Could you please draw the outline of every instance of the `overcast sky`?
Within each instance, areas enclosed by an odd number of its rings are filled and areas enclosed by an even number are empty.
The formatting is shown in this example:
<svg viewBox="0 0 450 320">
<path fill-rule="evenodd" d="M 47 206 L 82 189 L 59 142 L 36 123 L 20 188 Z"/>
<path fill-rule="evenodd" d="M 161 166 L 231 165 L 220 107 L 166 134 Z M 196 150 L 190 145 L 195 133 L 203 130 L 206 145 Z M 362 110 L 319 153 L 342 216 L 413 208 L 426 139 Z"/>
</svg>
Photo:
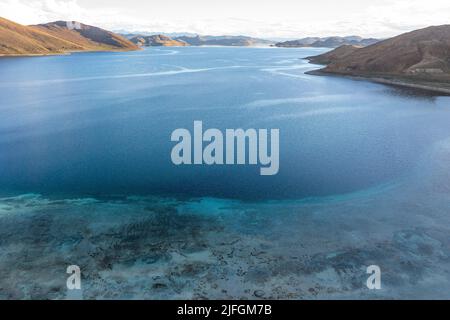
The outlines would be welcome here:
<svg viewBox="0 0 450 320">
<path fill-rule="evenodd" d="M 242 34 L 259 37 L 272 38 L 298 38 L 306 36 L 353 35 L 377 37 L 389 37 L 408 31 L 431 25 L 450 24 L 450 0 L 306 0 L 140 0 L 0 0 L 0 16 L 25 24 L 33 24 L 59 20 L 75 20 L 113 30 L 145 31 L 154 32 L 189 32 L 214 35 L 225 34 L 235 35 Z"/>
</svg>

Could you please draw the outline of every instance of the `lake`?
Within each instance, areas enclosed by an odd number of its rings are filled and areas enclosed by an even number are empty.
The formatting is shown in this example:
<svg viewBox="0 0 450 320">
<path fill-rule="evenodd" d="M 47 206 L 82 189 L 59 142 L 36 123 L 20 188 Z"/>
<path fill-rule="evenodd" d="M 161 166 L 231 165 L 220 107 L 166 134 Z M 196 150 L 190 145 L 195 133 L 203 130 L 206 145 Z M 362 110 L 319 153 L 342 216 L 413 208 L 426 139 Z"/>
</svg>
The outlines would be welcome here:
<svg viewBox="0 0 450 320">
<path fill-rule="evenodd" d="M 357 286 L 365 281 L 365 264 L 383 264 L 388 269 L 387 290 L 374 297 L 448 297 L 449 226 L 450 184 L 448 157 L 450 153 L 450 97 L 343 78 L 306 75 L 306 71 L 320 68 L 301 58 L 329 50 L 313 48 L 286 49 L 280 48 L 179 47 L 173 48 L 150 48 L 137 52 L 115 53 L 77 53 L 65 56 L 0 59 L 0 212 L 4 251 L 0 258 L 0 270 L 10 270 L 2 276 L 5 290 L 0 295 L 24 297 L 41 296 L 59 298 L 67 293 L 48 284 L 34 293 L 16 293 L 12 288 L 23 282 L 12 274 L 12 269 L 27 265 L 37 279 L 54 279 L 59 286 L 65 278 L 56 271 L 70 261 L 81 261 L 93 276 L 84 297 L 138 297 L 185 298 L 200 297 L 206 289 L 215 298 L 251 298 L 258 288 L 274 298 L 373 297 L 373 293 Z M 239 165 L 210 166 L 204 165 L 176 166 L 171 163 L 171 133 L 178 128 L 192 129 L 197 119 L 207 128 L 230 129 L 280 129 L 280 167 L 277 176 L 260 176 L 258 166 Z M 101 268 L 120 273 L 123 283 L 133 283 L 136 292 L 125 292 L 121 282 L 97 273 Z M 182 273 L 174 285 L 166 273 L 171 267 Z M 218 255 L 229 259 L 236 269 L 221 268 Z M 136 272 L 152 290 L 146 292 L 136 284 Z M 241 253 L 227 258 L 231 240 Z M 112 238 L 126 243 L 120 249 L 109 247 Z M 291 257 L 309 256 L 309 262 L 292 263 Z M 183 263 L 195 264 L 194 271 L 178 270 Z M 42 266 L 51 266 L 52 274 L 43 273 Z M 172 247 L 181 241 L 191 244 L 187 247 Z M 261 252 L 261 262 L 251 256 L 256 251 Z M 167 244 L 152 250 L 158 239 Z M 143 277 L 143 269 L 159 279 Z M 228 275 L 228 283 L 219 277 L 222 272 Z M 102 279 L 115 289 L 105 289 Z M 99 248 L 113 255 L 106 258 Z M 215 280 L 218 290 L 208 287 Z M 37 258 L 30 261 L 23 252 Z M 97 255 L 85 256 L 91 249 Z M 402 264 L 394 257 L 404 257 Z M 196 284 L 191 279 L 204 279 Z"/>
</svg>

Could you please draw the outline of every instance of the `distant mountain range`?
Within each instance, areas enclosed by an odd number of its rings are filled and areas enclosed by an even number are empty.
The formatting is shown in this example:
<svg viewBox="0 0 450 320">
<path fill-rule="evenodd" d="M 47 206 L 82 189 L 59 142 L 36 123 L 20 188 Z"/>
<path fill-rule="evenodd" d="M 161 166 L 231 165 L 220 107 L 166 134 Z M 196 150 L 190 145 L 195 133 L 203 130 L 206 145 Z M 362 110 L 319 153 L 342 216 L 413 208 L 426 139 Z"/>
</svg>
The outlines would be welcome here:
<svg viewBox="0 0 450 320">
<path fill-rule="evenodd" d="M 367 46 L 378 42 L 378 39 L 370 38 L 364 38 L 357 36 L 348 36 L 346 37 L 327 37 L 323 38 L 315 37 L 309 37 L 296 40 L 287 41 L 276 43 L 275 46 L 280 47 L 315 47 L 336 48 L 344 45 Z"/>
<path fill-rule="evenodd" d="M 59 21 L 31 26 L 21 25 L 0 17 L 0 55 L 34 55 L 57 54 L 79 51 L 121 51 L 136 50 L 144 46 L 266 46 L 273 45 L 275 41 L 245 36 L 223 36 L 195 35 L 187 33 L 157 34 L 134 34 L 125 32 L 121 35 L 96 27 L 73 21 Z M 274 45 L 282 47 L 337 47 L 343 44 L 365 46 L 377 42 L 377 39 L 364 39 L 360 37 L 353 36 L 351 37 L 337 37 L 317 38 L 313 37 L 290 41 L 281 42 Z"/>
<path fill-rule="evenodd" d="M 244 36 L 214 36 L 186 35 L 171 37 L 166 34 L 143 35 L 141 34 L 123 34 L 134 43 L 141 46 L 215 46 L 266 46 L 271 45 L 275 42 L 268 40 Z"/>
<path fill-rule="evenodd" d="M 450 25 L 443 25 L 430 27 L 414 31 L 361 48 L 349 46 L 341 47 L 322 55 L 307 58 L 312 62 L 326 64 L 325 68 L 319 71 L 319 74 L 337 74 L 370 78 L 379 82 L 396 84 L 404 86 L 435 90 L 443 92 L 450 93 Z"/>
<path fill-rule="evenodd" d="M 77 51 L 122 51 L 137 50 L 140 48 L 123 37 L 109 31 L 77 22 L 72 22 L 60 21 L 44 24 L 32 26 L 24 26 L 0 17 L 0 55 L 34 55 L 59 54 Z"/>
<path fill-rule="evenodd" d="M 193 46 L 209 45 L 232 46 L 253 46 L 270 45 L 274 43 L 269 40 L 262 39 L 245 36 L 198 36 L 192 37 L 186 36 L 176 37 L 177 40 L 181 40 Z"/>
<path fill-rule="evenodd" d="M 185 36 L 194 37 L 198 35 L 196 33 L 182 32 L 174 32 L 170 33 L 162 32 L 154 32 L 140 31 L 132 32 L 125 30 L 116 30 L 115 33 L 119 34 L 128 39 L 130 39 L 137 36 L 142 36 L 163 35 L 173 39 L 178 37 Z"/>
<path fill-rule="evenodd" d="M 160 35 L 142 36 L 135 36 L 130 39 L 130 41 L 139 46 L 185 46 L 189 45 L 187 43 L 183 41 L 175 40 L 167 36 L 158 34 Z"/>
</svg>

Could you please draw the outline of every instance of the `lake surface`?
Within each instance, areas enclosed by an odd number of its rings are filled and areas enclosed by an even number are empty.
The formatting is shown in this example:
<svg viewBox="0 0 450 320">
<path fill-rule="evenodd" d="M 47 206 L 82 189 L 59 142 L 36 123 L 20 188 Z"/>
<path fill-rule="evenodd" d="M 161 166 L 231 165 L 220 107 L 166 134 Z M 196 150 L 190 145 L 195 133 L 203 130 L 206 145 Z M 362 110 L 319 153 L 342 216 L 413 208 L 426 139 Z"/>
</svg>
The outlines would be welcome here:
<svg viewBox="0 0 450 320">
<path fill-rule="evenodd" d="M 49 57 L 0 59 L 0 96 L 0 185 L 3 192 L 25 192 L 104 195 L 119 194 L 160 194 L 248 199 L 295 199 L 348 193 L 392 183 L 409 175 L 431 143 L 450 136 L 450 98 L 419 96 L 380 85 L 332 77 L 309 76 L 303 73 L 316 67 L 299 58 L 320 53 L 327 49 L 304 49 L 193 47 L 191 48 L 155 49 L 126 53 L 88 53 Z M 280 173 L 271 177 L 260 177 L 259 166 L 174 166 L 170 159 L 171 148 L 170 133 L 177 128 L 193 129 L 193 120 L 202 120 L 205 128 L 256 128 L 280 128 Z"/>
<path fill-rule="evenodd" d="M 450 298 L 450 98 L 344 78 L 305 75 L 306 71 L 319 68 L 300 58 L 324 52 L 328 49 L 187 47 L 183 48 L 151 48 L 138 52 L 116 53 L 79 53 L 66 56 L 0 59 L 0 298 L 171 299 L 245 299 L 265 298 L 282 299 L 355 298 L 359 299 Z M 193 130 L 193 121 L 202 120 L 204 128 L 233 129 L 280 129 L 280 172 L 274 176 L 260 176 L 260 166 L 174 166 L 171 161 L 171 132 L 179 127 Z M 66 289 L 66 267 L 72 264 L 80 265 L 83 276 L 82 292 L 75 293 Z M 368 290 L 366 267 L 377 264 L 382 269 L 382 290 Z"/>
</svg>

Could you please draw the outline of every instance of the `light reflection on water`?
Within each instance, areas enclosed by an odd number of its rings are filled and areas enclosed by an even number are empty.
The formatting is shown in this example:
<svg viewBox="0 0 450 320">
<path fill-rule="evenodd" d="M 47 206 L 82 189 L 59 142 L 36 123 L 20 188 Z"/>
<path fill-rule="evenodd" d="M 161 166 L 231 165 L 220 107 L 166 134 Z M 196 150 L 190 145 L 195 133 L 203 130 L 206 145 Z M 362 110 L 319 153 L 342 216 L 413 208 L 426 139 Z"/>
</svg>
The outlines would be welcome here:
<svg viewBox="0 0 450 320">
<path fill-rule="evenodd" d="M 421 156 L 430 145 L 450 135 L 448 97 L 437 98 L 417 93 L 411 99 L 411 91 L 403 91 L 376 84 L 333 77 L 306 76 L 303 72 L 315 67 L 300 58 L 316 52 L 310 49 L 234 48 L 162 48 L 130 53 L 91 53 L 57 57 L 1 59 L 0 92 L 2 96 L 0 127 L 0 176 L 3 193 L 18 192 L 34 192 L 52 195 L 57 193 L 86 195 L 131 194 L 156 194 L 251 199 L 290 199 L 348 193 L 395 181 L 411 174 Z M 248 166 L 208 166 L 174 167 L 170 160 L 170 133 L 177 128 L 192 128 L 193 120 L 202 120 L 205 127 L 228 128 L 280 128 L 280 174 L 272 177 L 262 177 L 257 174 L 259 168 Z"/>
</svg>

